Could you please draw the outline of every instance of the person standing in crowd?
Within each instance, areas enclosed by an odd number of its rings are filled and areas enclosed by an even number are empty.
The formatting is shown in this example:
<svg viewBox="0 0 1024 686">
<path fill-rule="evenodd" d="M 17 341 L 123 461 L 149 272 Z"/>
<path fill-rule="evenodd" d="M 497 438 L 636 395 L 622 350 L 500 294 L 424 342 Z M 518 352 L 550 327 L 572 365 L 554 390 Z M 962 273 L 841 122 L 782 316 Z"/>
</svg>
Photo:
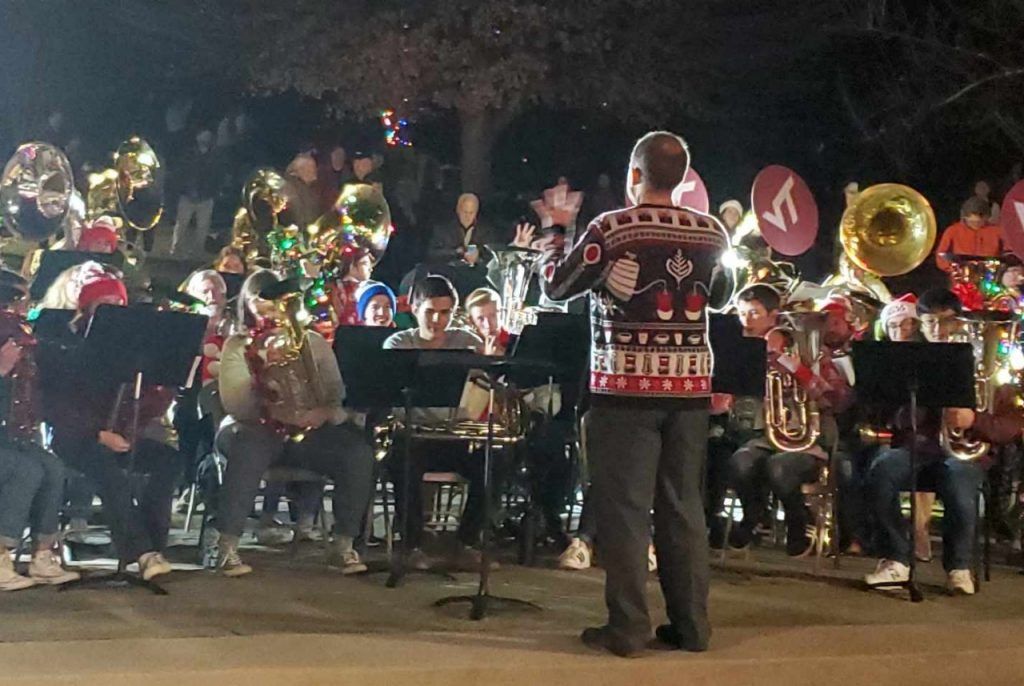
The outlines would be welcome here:
<svg viewBox="0 0 1024 686">
<path fill-rule="evenodd" d="M 290 182 L 289 189 L 292 194 L 292 201 L 287 209 L 282 214 L 280 220 L 285 223 L 292 223 L 303 229 L 320 217 L 319 206 L 315 188 L 318 177 L 317 163 L 311 153 L 304 152 L 295 156 L 286 168 L 285 173 L 286 180 Z"/>
<path fill-rule="evenodd" d="M 728 199 L 719 206 L 718 215 L 730 236 L 734 235 L 739 224 L 743 216 L 743 206 L 737 199 Z"/>
<path fill-rule="evenodd" d="M 354 178 L 352 169 L 347 157 L 346 149 L 340 145 L 334 145 L 328 155 L 319 160 L 317 182 L 316 187 L 319 200 L 320 213 L 324 214 L 332 208 L 339 195 L 340 190 L 344 184 L 352 182 Z"/>
<path fill-rule="evenodd" d="M 936 263 L 939 269 L 949 273 L 952 269 L 952 264 L 943 255 L 947 253 L 987 257 L 999 256 L 1003 250 L 1003 241 L 1001 229 L 990 221 L 991 206 L 989 201 L 973 195 L 962 204 L 960 214 L 961 220 L 951 225 L 944 230 L 936 249 Z"/>
<path fill-rule="evenodd" d="M 178 176 L 181 182 L 181 194 L 178 201 L 176 218 L 171 247 L 171 255 L 177 255 L 184 251 L 193 254 L 201 253 L 204 248 L 206 239 L 210 232 L 214 208 L 214 198 L 219 188 L 222 170 L 219 156 L 214 149 L 214 134 L 206 128 L 196 135 L 196 146 L 183 161 Z M 194 219 L 197 234 L 190 239 L 187 235 Z M 187 242 L 190 247 L 183 248 L 183 242 Z"/>
<path fill-rule="evenodd" d="M 988 181 L 984 180 L 979 180 L 974 184 L 973 191 L 973 197 L 977 198 L 989 204 L 990 210 L 986 220 L 993 225 L 998 225 L 1000 216 L 1000 205 L 990 197 L 992 190 Z"/>
<path fill-rule="evenodd" d="M 593 468 L 599 532 L 599 550 L 606 572 L 607 625 L 583 631 L 583 643 L 625 657 L 640 655 L 652 633 L 646 598 L 647 549 L 650 538 L 650 505 L 654 503 L 654 540 L 670 623 L 657 629 L 660 641 L 676 648 L 699 652 L 708 649 L 711 629 L 707 614 L 709 566 L 701 483 L 706 455 L 711 354 L 706 344 L 706 299 L 685 297 L 705 288 L 712 293 L 716 262 L 729 243 L 723 227 L 712 217 L 672 206 L 672 193 L 689 168 L 689 153 L 682 139 L 668 132 L 651 132 L 638 140 L 629 160 L 628 191 L 637 206 L 596 217 L 574 248 L 566 254 L 564 237 L 556 233 L 547 241 L 542 271 L 545 294 L 558 301 L 589 293 L 594 336 L 590 387 L 592 403 L 588 441 Z M 666 354 L 648 347 L 650 338 L 638 336 L 647 325 L 662 333 L 693 334 L 699 342 Z"/>
</svg>

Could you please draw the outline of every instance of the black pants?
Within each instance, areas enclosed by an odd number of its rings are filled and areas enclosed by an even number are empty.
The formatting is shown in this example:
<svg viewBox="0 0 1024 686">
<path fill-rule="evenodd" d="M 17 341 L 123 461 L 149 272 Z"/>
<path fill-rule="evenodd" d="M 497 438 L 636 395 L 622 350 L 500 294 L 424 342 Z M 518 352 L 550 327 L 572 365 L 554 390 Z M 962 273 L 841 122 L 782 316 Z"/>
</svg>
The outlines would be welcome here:
<svg viewBox="0 0 1024 686">
<path fill-rule="evenodd" d="M 710 569 L 702 496 L 702 479 L 707 448 L 708 409 L 677 411 L 633 409 L 615 406 L 593 406 L 588 427 L 588 449 L 591 462 L 599 538 L 597 548 L 606 572 L 606 600 L 611 630 L 627 641 L 641 646 L 648 640 L 651 629 L 646 597 L 647 560 L 652 504 L 654 512 L 654 542 L 659 564 L 659 577 L 669 619 L 688 649 L 705 649 L 712 633 L 706 612 Z"/>
<path fill-rule="evenodd" d="M 528 468 L 532 500 L 540 507 L 548 534 L 554 536 L 562 535 L 561 515 L 565 512 L 572 485 L 570 481 L 572 464 L 566 455 L 565 446 L 571 435 L 573 427 L 571 421 L 554 419 L 545 421 L 536 422 L 530 431 L 525 442 L 525 461 Z"/>
<path fill-rule="evenodd" d="M 742 525 L 752 531 L 766 509 L 768 493 L 773 491 L 784 507 L 787 529 L 792 532 L 803 532 L 809 520 L 809 514 L 801 488 L 802 484 L 815 481 L 824 461 L 806 453 L 776 453 L 769 449 L 748 444 L 734 453 L 730 461 L 731 482 L 742 504 L 744 517 Z"/>
<path fill-rule="evenodd" d="M 409 451 L 410 461 L 409 468 L 408 511 L 404 511 L 403 496 L 405 489 L 405 435 L 399 435 L 396 439 L 387 459 L 387 469 L 395 490 L 396 509 L 400 523 L 399 528 L 406 551 L 419 548 L 422 542 L 423 524 L 422 479 L 425 472 L 455 472 L 469 481 L 469 492 L 456 537 L 463 545 L 474 546 L 478 544 L 484 521 L 484 450 L 479 449 L 469 453 L 466 443 L 441 441 L 413 441 Z M 492 502 L 496 504 L 506 477 L 508 460 L 504 449 L 492 450 Z"/>
<path fill-rule="evenodd" d="M 138 443 L 134 473 L 128 474 L 129 455 L 113 453 L 95 441 L 85 444 L 63 441 L 59 435 L 54 440 L 54 452 L 70 467 L 83 473 L 97 485 L 105 517 L 111 529 L 111 535 L 120 559 L 129 562 L 136 560 L 142 553 L 163 551 L 166 545 L 171 516 L 171 505 L 174 488 L 183 468 L 180 453 L 169 445 L 142 438 Z"/>
</svg>

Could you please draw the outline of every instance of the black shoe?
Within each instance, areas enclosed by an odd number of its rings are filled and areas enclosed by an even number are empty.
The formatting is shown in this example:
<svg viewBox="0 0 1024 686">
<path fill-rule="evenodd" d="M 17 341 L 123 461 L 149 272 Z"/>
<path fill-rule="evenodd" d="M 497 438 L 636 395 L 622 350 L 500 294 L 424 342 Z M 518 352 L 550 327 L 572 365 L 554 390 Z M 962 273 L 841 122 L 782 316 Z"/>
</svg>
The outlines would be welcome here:
<svg viewBox="0 0 1024 686">
<path fill-rule="evenodd" d="M 732 528 L 729 535 L 728 543 L 730 548 L 734 550 L 744 550 L 750 546 L 754 537 L 753 527 L 745 523 L 741 522 Z"/>
<path fill-rule="evenodd" d="M 703 652 L 707 650 L 707 645 L 685 645 L 675 627 L 671 624 L 665 624 L 656 628 L 655 635 L 659 642 L 672 649 L 685 650 L 689 652 Z"/>
<path fill-rule="evenodd" d="M 588 647 L 597 650 L 604 650 L 624 658 L 634 658 L 643 656 L 645 646 L 632 643 L 614 634 L 608 626 L 586 628 L 581 635 L 581 640 Z"/>
<path fill-rule="evenodd" d="M 815 527 L 801 523 L 787 527 L 786 551 L 790 557 L 799 558 L 808 556 L 814 552 L 815 542 L 814 537 Z"/>
<path fill-rule="evenodd" d="M 720 516 L 715 516 L 709 520 L 709 544 L 712 550 L 721 550 L 725 545 L 726 518 Z"/>
</svg>

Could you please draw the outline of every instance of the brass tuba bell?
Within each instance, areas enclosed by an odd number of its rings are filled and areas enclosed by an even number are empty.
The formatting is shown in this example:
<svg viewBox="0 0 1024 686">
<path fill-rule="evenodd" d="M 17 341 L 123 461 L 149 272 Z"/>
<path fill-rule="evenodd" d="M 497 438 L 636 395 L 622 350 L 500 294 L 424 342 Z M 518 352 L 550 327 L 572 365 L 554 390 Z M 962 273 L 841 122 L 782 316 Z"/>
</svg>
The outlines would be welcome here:
<svg viewBox="0 0 1024 686">
<path fill-rule="evenodd" d="M 897 184 L 879 184 L 863 190 L 844 212 L 840 226 L 840 240 L 846 254 L 853 263 L 870 273 L 880 276 L 895 276 L 910 272 L 924 261 L 932 249 L 936 236 L 936 221 L 929 203 L 921 194 L 909 187 Z"/>
</svg>

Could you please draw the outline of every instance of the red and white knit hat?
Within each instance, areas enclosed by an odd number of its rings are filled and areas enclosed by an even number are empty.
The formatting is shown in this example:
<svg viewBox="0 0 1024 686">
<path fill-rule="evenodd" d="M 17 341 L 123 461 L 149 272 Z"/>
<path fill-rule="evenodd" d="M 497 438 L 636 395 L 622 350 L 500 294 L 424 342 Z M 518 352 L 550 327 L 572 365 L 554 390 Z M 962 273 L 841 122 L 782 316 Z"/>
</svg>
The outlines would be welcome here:
<svg viewBox="0 0 1024 686">
<path fill-rule="evenodd" d="M 917 320 L 919 318 L 917 310 L 917 298 L 912 292 L 898 297 L 886 305 L 881 312 L 880 317 L 883 327 L 888 327 L 890 322 L 897 322 L 909 318 Z"/>
<path fill-rule="evenodd" d="M 105 273 L 96 276 L 83 284 L 78 297 L 78 310 L 85 311 L 93 303 L 103 297 L 108 296 L 118 297 L 123 305 L 127 305 L 127 292 L 124 283 L 112 274 Z"/>
</svg>

